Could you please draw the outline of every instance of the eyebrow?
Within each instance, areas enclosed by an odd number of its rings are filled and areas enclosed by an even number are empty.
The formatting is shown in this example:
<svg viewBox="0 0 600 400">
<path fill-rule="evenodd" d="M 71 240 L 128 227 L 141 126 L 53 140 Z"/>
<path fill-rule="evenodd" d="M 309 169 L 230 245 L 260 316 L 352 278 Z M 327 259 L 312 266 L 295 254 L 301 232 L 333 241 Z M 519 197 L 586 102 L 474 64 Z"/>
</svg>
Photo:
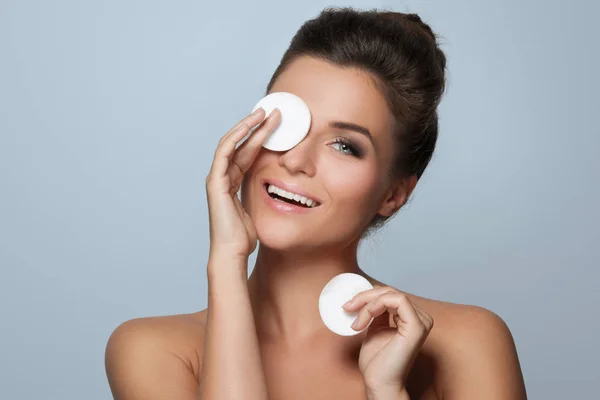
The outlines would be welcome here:
<svg viewBox="0 0 600 400">
<path fill-rule="evenodd" d="M 329 123 L 329 127 L 353 131 L 361 134 L 367 136 L 374 146 L 374 141 L 373 137 L 371 133 L 367 128 L 357 124 L 343 121 L 332 121 Z"/>
</svg>

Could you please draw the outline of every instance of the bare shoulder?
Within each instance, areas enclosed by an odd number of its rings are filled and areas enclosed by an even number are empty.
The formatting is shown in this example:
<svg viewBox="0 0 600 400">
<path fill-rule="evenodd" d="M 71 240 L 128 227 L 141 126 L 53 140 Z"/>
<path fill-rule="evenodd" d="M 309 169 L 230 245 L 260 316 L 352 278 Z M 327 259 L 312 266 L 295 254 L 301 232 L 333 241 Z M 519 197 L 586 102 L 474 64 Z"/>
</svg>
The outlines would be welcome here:
<svg viewBox="0 0 600 400">
<path fill-rule="evenodd" d="M 453 345 L 457 339 L 461 339 L 467 337 L 473 339 L 472 335 L 484 335 L 487 337 L 486 341 L 502 338 L 502 339 L 513 338 L 506 323 L 499 315 L 492 311 L 481 306 L 455 303 L 423 297 L 400 290 L 396 289 L 407 296 L 416 306 L 431 316 L 434 321 L 434 328 L 429 335 L 440 341 L 440 345 Z M 377 285 L 393 287 L 380 282 L 373 280 Z"/>
<path fill-rule="evenodd" d="M 443 389 L 443 398 L 450 399 L 483 398 L 492 399 L 526 399 L 526 389 L 514 338 L 506 322 L 496 313 L 480 306 L 456 304 L 444 304 L 437 307 L 438 318 L 441 322 L 440 339 L 444 351 L 443 362 L 443 373 L 441 385 Z"/>
<path fill-rule="evenodd" d="M 429 335 L 434 334 L 440 348 L 447 357 L 459 357 L 470 349 L 478 349 L 478 352 L 484 349 L 493 349 L 499 346 L 514 346 L 512 334 L 507 324 L 498 314 L 481 306 L 465 304 L 461 304 L 426 298 L 406 293 L 413 303 L 431 316 L 434 320 L 434 328 Z"/>
<path fill-rule="evenodd" d="M 107 376 L 114 398 L 125 399 L 155 399 L 168 394 L 179 393 L 181 398 L 195 398 L 198 385 L 201 355 L 199 351 L 204 339 L 204 318 L 198 313 L 136 318 L 123 322 L 114 329 L 107 342 L 105 352 L 105 367 Z"/>
<path fill-rule="evenodd" d="M 447 399 L 463 398 L 522 399 L 526 398 L 522 373 L 513 336 L 506 322 L 496 313 L 481 306 L 455 303 L 427 298 L 401 291 L 419 308 L 433 318 L 434 325 L 423 347 L 423 354 L 430 358 L 435 366 L 435 385 L 440 397 Z"/>
</svg>

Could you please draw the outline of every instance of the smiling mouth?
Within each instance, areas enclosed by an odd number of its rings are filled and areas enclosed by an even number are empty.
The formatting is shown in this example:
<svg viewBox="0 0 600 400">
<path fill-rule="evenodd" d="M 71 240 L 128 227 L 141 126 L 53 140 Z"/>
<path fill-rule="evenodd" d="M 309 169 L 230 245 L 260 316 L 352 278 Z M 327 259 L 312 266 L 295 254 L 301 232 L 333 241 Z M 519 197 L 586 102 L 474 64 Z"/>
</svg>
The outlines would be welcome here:
<svg viewBox="0 0 600 400">
<path fill-rule="evenodd" d="M 315 206 L 308 206 L 305 204 L 303 204 L 299 201 L 297 201 L 283 197 L 274 192 L 270 193 L 268 191 L 269 183 L 265 183 L 263 186 L 264 189 L 270 197 L 278 201 L 284 202 L 292 205 L 304 208 L 315 208 L 320 206 L 320 203 Z"/>
</svg>

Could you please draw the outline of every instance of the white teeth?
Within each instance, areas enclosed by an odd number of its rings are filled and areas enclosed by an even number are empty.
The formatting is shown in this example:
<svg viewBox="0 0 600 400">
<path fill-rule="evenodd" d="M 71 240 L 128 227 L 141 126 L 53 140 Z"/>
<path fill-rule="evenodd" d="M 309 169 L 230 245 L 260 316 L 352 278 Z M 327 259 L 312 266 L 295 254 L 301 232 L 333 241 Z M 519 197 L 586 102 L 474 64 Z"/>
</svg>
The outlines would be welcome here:
<svg viewBox="0 0 600 400">
<path fill-rule="evenodd" d="M 283 190 L 271 184 L 269 184 L 267 189 L 268 193 L 275 193 L 280 196 L 289 199 L 305 204 L 309 207 L 315 207 L 319 204 L 317 202 L 304 196 Z"/>
</svg>

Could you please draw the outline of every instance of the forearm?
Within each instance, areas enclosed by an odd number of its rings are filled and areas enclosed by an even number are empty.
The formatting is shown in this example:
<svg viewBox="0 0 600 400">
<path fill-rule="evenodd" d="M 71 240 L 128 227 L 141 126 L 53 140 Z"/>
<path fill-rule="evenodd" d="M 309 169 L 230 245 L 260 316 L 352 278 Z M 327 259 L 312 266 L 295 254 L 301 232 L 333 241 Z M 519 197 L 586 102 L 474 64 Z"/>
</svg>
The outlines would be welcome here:
<svg viewBox="0 0 600 400">
<path fill-rule="evenodd" d="M 203 355 L 203 367 L 200 379 L 199 398 L 203 400 L 224 400 L 235 399 L 268 400 L 268 393 L 261 358 L 259 345 L 247 284 L 247 262 L 238 261 L 239 265 L 233 265 L 230 258 L 214 257 L 209 260 L 207 271 L 208 279 L 208 312 Z"/>
</svg>

